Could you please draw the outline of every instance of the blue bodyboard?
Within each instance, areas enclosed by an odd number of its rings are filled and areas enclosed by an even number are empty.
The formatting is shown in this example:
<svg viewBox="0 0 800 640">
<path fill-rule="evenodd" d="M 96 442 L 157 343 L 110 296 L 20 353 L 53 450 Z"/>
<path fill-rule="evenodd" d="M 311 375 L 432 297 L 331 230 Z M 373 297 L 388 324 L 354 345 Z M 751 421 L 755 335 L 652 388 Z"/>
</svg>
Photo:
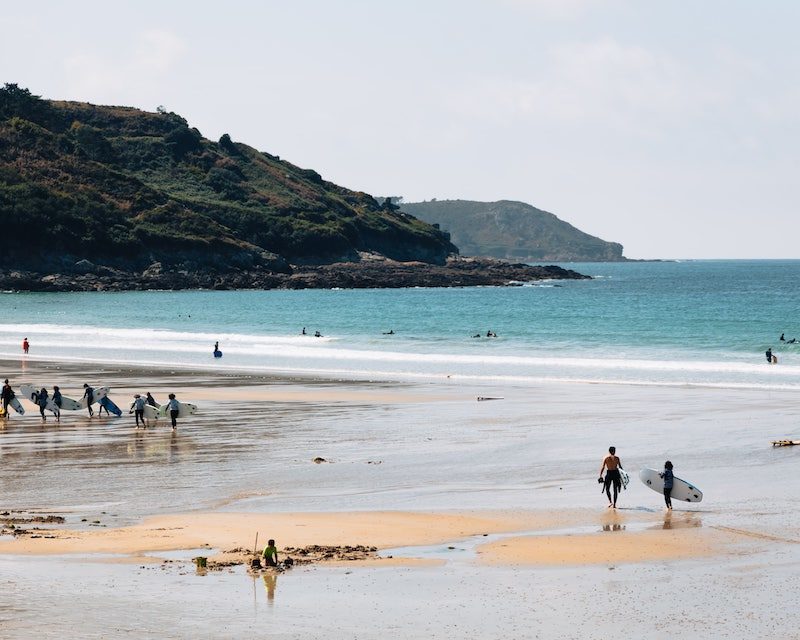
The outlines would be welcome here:
<svg viewBox="0 0 800 640">
<path fill-rule="evenodd" d="M 102 398 L 99 402 L 101 406 L 105 408 L 111 413 L 118 417 L 122 415 L 121 409 L 106 396 Z"/>
</svg>

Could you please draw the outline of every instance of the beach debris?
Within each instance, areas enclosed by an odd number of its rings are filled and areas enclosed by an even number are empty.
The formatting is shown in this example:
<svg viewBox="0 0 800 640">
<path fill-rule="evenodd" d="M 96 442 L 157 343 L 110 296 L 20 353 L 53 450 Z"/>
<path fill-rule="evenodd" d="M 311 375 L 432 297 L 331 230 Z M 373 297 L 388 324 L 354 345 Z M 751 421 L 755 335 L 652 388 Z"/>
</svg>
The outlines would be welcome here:
<svg viewBox="0 0 800 640">
<path fill-rule="evenodd" d="M 313 458 L 313 460 L 312 460 L 315 464 L 319 464 L 323 463 L 328 462 L 326 459 L 318 456 L 318 457 Z"/>
<path fill-rule="evenodd" d="M 487 401 L 498 400 L 502 400 L 505 398 L 501 397 L 490 397 L 478 396 L 476 401 Z"/>
<path fill-rule="evenodd" d="M 204 569 L 208 567 L 207 557 L 198 556 L 198 557 L 193 558 L 195 564 L 198 569 Z"/>
</svg>

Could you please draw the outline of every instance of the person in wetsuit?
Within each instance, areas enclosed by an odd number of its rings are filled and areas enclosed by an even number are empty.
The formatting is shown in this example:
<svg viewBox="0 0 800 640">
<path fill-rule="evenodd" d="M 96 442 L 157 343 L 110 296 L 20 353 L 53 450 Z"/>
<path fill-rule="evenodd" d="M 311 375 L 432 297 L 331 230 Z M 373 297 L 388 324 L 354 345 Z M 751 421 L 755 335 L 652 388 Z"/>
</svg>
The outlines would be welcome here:
<svg viewBox="0 0 800 640">
<path fill-rule="evenodd" d="M 621 478 L 619 470 L 623 468 L 619 457 L 615 455 L 616 450 L 614 446 L 610 446 L 608 455 L 603 460 L 600 471 L 600 478 L 603 479 L 603 470 L 607 471 L 603 481 L 604 489 L 609 501 L 608 508 L 616 508 L 617 499 L 621 488 Z M 612 499 L 611 488 L 613 484 L 613 501 Z"/>
<path fill-rule="evenodd" d="M 56 420 L 60 422 L 60 412 L 63 402 L 63 398 L 59 386 L 53 386 L 53 393 L 52 397 L 53 403 L 57 406 L 58 410 L 55 415 L 56 415 Z"/>
<path fill-rule="evenodd" d="M 766 359 L 769 364 L 773 364 L 773 357 L 771 347 L 769 347 L 765 353 Z"/>
<path fill-rule="evenodd" d="M 666 510 L 672 510 L 671 493 L 674 485 L 673 466 L 671 461 L 667 460 L 665 463 L 663 472 L 659 474 L 664 481 L 664 485 L 663 492 L 665 500 Z"/>
<path fill-rule="evenodd" d="M 15 394 L 9 383 L 9 379 L 5 379 L 0 395 L 2 398 L 2 404 L 4 415 L 4 419 L 9 417 L 8 407 L 15 396 Z"/>
<path fill-rule="evenodd" d="M 39 407 L 41 417 L 42 421 L 46 421 L 45 410 L 47 406 L 49 400 L 49 396 L 46 388 L 41 388 L 37 395 L 36 399 L 36 403 Z"/>
<path fill-rule="evenodd" d="M 84 382 L 84 398 L 86 398 L 87 402 L 88 413 L 90 418 L 94 415 L 92 405 L 94 401 L 94 389 Z"/>
</svg>

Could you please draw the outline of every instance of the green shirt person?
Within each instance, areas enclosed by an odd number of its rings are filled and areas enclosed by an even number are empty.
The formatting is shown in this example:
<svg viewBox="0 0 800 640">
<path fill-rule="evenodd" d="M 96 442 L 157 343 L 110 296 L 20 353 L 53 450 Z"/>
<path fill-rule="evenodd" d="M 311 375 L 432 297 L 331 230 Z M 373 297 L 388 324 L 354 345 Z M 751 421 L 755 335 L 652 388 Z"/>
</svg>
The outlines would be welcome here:
<svg viewBox="0 0 800 640">
<path fill-rule="evenodd" d="M 262 553 L 265 563 L 268 566 L 276 567 L 278 563 L 278 557 L 274 539 L 270 539 L 267 544 Z"/>
</svg>

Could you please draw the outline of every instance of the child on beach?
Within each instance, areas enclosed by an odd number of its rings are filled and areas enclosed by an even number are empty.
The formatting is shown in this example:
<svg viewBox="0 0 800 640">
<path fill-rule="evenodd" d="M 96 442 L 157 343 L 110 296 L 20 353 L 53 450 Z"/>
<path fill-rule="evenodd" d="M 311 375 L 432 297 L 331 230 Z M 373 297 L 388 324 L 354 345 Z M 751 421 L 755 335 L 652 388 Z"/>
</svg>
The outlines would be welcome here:
<svg viewBox="0 0 800 640">
<path fill-rule="evenodd" d="M 663 472 L 659 474 L 664 480 L 664 487 L 663 491 L 667 510 L 672 510 L 671 496 L 671 492 L 673 488 L 674 481 L 673 470 L 673 465 L 671 461 L 667 460 L 665 463 Z"/>
<path fill-rule="evenodd" d="M 277 567 L 278 563 L 277 549 L 276 548 L 274 539 L 270 539 L 267 544 L 262 553 L 265 565 L 272 567 Z"/>
<path fill-rule="evenodd" d="M 180 411 L 180 407 L 179 403 L 176 398 L 175 394 L 170 393 L 168 397 L 169 397 L 168 407 L 171 420 L 172 427 L 173 431 L 177 426 L 177 418 Z"/>
<path fill-rule="evenodd" d="M 133 403 L 129 412 L 135 412 L 136 429 L 138 429 L 140 420 L 143 428 L 146 428 L 146 425 L 144 417 L 145 400 L 141 396 L 140 394 L 135 394 Z"/>
</svg>

